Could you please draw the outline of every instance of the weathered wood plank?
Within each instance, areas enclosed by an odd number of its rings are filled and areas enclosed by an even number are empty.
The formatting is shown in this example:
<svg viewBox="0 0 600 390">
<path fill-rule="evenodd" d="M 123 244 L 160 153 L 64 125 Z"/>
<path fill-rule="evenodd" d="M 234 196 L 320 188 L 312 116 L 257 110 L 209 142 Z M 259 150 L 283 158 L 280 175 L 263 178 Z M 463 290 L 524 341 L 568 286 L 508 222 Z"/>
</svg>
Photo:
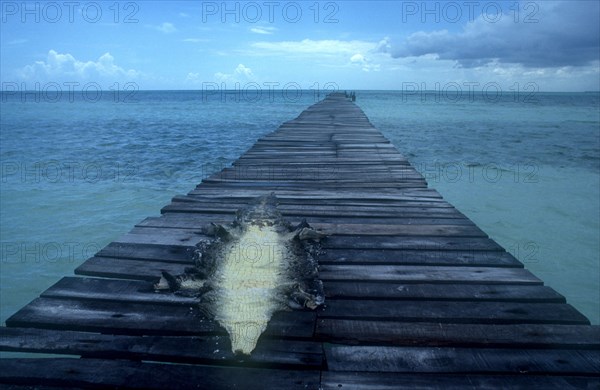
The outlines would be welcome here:
<svg viewBox="0 0 600 390">
<path fill-rule="evenodd" d="M 531 389 L 548 390 L 555 389 L 559 390 L 574 389 L 592 389 L 600 387 L 600 378 L 588 376 L 570 376 L 510 375 L 436 375 L 384 373 L 344 372 L 326 371 L 322 374 L 321 386 L 323 390 L 337 390 L 341 389 L 348 390 L 392 390 L 408 388 L 450 390 L 508 389 Z"/>
<path fill-rule="evenodd" d="M 504 251 L 502 247 L 493 240 L 486 238 L 443 237 L 426 237 L 398 236 L 394 237 L 386 236 L 371 236 L 354 235 L 350 236 L 331 236 L 323 241 L 323 247 L 327 249 L 331 248 L 340 249 L 369 249 L 373 248 L 382 249 L 430 250 L 450 250 L 473 251 L 489 250 Z"/>
<path fill-rule="evenodd" d="M 200 230 L 192 229 L 165 229 L 145 227 L 134 228 L 128 233 L 117 238 L 113 243 L 122 244 L 142 244 L 166 246 L 179 246 L 194 249 L 196 245 L 202 241 L 206 241 L 211 239 Z"/>
<path fill-rule="evenodd" d="M 429 250 L 353 249 L 338 249 L 330 248 L 322 251 L 319 257 L 319 264 L 337 264 L 348 265 L 352 264 L 383 265 L 429 265 L 452 266 L 473 266 L 512 267 L 523 268 L 523 264 L 507 252 L 468 250 L 464 251 L 454 250 L 444 250 L 433 248 Z"/>
<path fill-rule="evenodd" d="M 278 196 L 286 196 L 306 198 L 317 198 L 362 199 L 373 200 L 401 200 L 405 199 L 422 200 L 443 201 L 441 195 L 436 191 L 432 189 L 401 189 L 387 190 L 377 189 L 373 190 L 367 188 L 358 190 L 346 189 L 342 188 L 330 189 L 323 188 L 302 190 L 304 189 L 290 190 L 283 188 L 272 190 Z M 269 194 L 268 190 L 257 189 L 253 188 L 228 188 L 225 193 L 221 187 L 206 184 L 197 186 L 189 195 L 214 196 L 227 197 L 227 196 L 236 197 L 245 196 L 254 198 L 262 195 Z"/>
<path fill-rule="evenodd" d="M 329 235 L 402 236 L 421 236 L 444 237 L 472 237 L 487 238 L 487 235 L 478 228 L 472 225 L 419 225 L 363 224 L 318 223 L 312 223 L 311 225 Z M 143 234 L 147 236 L 159 234 L 164 241 L 168 236 L 173 241 L 187 243 L 209 238 L 202 233 L 202 229 L 194 228 L 167 228 L 144 226 L 137 226 L 128 233 L 133 234 Z M 126 237 L 129 239 L 132 237 L 124 236 L 118 240 L 122 240 Z"/>
<path fill-rule="evenodd" d="M 264 339 L 259 342 L 252 355 L 241 358 L 231 352 L 230 338 L 226 335 L 196 336 L 144 336 L 110 335 L 95 333 L 58 330 L 7 328 L 0 327 L 0 351 L 14 351 L 59 354 L 78 355 L 89 358 L 120 359 L 172 362 L 195 364 L 232 365 L 251 367 L 262 366 L 286 368 L 306 369 L 310 368 L 317 369 L 322 365 L 322 348 L 319 343 L 312 341 L 305 341 L 274 339 Z"/>
<path fill-rule="evenodd" d="M 333 299 L 375 299 L 398 300 L 476 301 L 565 303 L 565 298 L 549 287 L 538 286 L 493 285 L 475 284 L 471 285 L 457 284 L 411 284 L 399 283 L 345 282 L 325 281 L 324 286 L 326 297 Z M 101 300 L 116 302 L 125 302 L 182 305 L 193 305 L 198 301 L 194 298 L 167 293 L 155 293 L 151 282 L 132 280 L 103 279 L 75 277 L 64 277 L 40 295 L 46 298 L 59 298 Z"/>
<path fill-rule="evenodd" d="M 112 242 L 98 252 L 95 256 L 102 257 L 116 258 L 123 259 L 150 259 L 162 261 L 169 261 L 186 263 L 190 262 L 193 257 L 196 248 L 192 246 L 155 245 L 151 244 L 122 243 Z"/>
<path fill-rule="evenodd" d="M 541 285 L 542 281 L 526 270 L 521 268 L 489 267 L 464 267 L 454 266 L 450 267 L 438 266 L 381 265 L 321 265 L 319 271 L 319 279 L 350 282 L 363 281 L 399 282 L 408 283 L 461 283 L 468 284 L 472 283 L 481 284 L 526 284 Z"/>
<path fill-rule="evenodd" d="M 286 217 L 297 217 L 301 218 L 320 217 L 328 216 L 333 217 L 353 217 L 406 218 L 416 217 L 435 218 L 464 218 L 464 215 L 455 209 L 451 208 L 439 208 L 409 207 L 399 208 L 393 212 L 387 211 L 383 209 L 362 211 L 358 210 L 354 211 L 349 208 L 343 209 L 330 208 L 328 209 L 315 210 L 310 207 L 305 208 L 287 209 L 283 208 L 280 210 L 282 215 Z M 233 215 L 237 210 L 229 207 L 219 207 L 197 204 L 190 202 L 173 202 L 161 209 L 162 214 L 169 212 L 202 213 L 216 213 Z"/>
<path fill-rule="evenodd" d="M 319 319 L 317 323 L 316 336 L 324 341 L 353 344 L 424 346 L 434 346 L 523 348 L 563 348 L 600 349 L 600 326 L 570 325 L 542 324 L 461 324 L 443 323 L 435 321 L 418 323 L 418 326 L 411 322 L 347 319 Z"/>
<path fill-rule="evenodd" d="M 421 236 L 444 237 L 448 236 L 457 237 L 474 237 L 487 238 L 488 236 L 482 230 L 475 226 L 467 225 L 433 224 L 434 225 L 420 224 L 354 224 L 332 223 L 322 223 L 316 222 L 311 225 L 327 234 L 340 236 L 345 235 L 366 235 L 373 236 L 377 235 L 398 236 Z"/>
<path fill-rule="evenodd" d="M 308 206 L 312 209 L 318 209 L 331 208 L 338 209 L 344 207 L 355 207 L 386 208 L 386 210 L 405 207 L 429 207 L 455 208 L 444 200 L 434 199 L 423 199 L 417 200 L 410 198 L 403 200 L 391 199 L 387 200 L 365 199 L 343 199 L 308 197 L 293 198 L 291 197 L 278 197 L 278 209 L 281 210 L 298 208 L 302 209 Z M 196 195 L 192 193 L 188 195 L 178 195 L 172 198 L 173 201 L 184 202 L 186 201 L 213 206 L 217 206 L 232 209 L 238 209 L 246 206 L 253 198 L 243 196 L 239 197 L 232 196 L 228 197 L 214 197 L 203 195 Z"/>
<path fill-rule="evenodd" d="M 44 298 L 37 298 L 5 321 L 8 327 L 16 327 L 71 330 L 117 334 L 144 335 L 184 335 L 221 334 L 225 332 L 215 321 L 207 319 L 195 306 L 180 306 L 137 303 L 114 303 L 102 301 Z M 316 313 L 307 311 L 277 312 L 272 318 L 263 336 L 292 337 L 312 337 Z M 247 331 L 254 332 L 255 328 Z"/>
<path fill-rule="evenodd" d="M 313 216 L 307 219 L 311 225 L 318 229 L 326 225 L 344 224 L 353 225 L 419 225 L 435 225 L 458 226 L 474 226 L 473 222 L 465 218 L 429 218 L 425 217 L 417 218 L 379 218 L 357 217 L 319 217 Z M 149 217 L 139 222 L 136 226 L 176 228 L 200 229 L 210 223 L 219 223 L 223 224 L 232 222 L 234 218 L 234 214 L 213 214 L 191 213 L 166 213 L 158 217 Z M 291 224 L 296 225 L 301 222 L 304 218 L 286 218 Z"/>
<path fill-rule="evenodd" d="M 361 319 L 366 320 L 418 322 L 501 324 L 529 323 L 534 324 L 589 324 L 589 320 L 570 305 L 566 304 L 544 303 L 488 302 L 470 302 L 466 305 L 464 302 L 420 301 L 343 300 L 337 300 L 329 299 L 323 310 L 318 313 L 319 318 Z"/>
<path fill-rule="evenodd" d="M 514 285 L 466 284 L 460 283 L 444 284 L 418 283 L 393 283 L 361 282 L 353 281 L 324 281 L 324 288 L 326 298 L 335 299 L 369 299 L 402 300 L 429 300 L 452 301 L 479 301 L 560 303 L 567 302 L 564 297 L 549 287 L 537 285 Z"/>
<path fill-rule="evenodd" d="M 92 257 L 75 269 L 75 274 L 78 275 L 139 280 L 151 282 L 157 282 L 163 270 L 175 275 L 183 273 L 186 266 L 191 266 L 194 264 L 190 259 L 187 263 L 152 261 L 147 260 L 119 259 L 103 257 Z"/>
<path fill-rule="evenodd" d="M 56 298 L 90 300 L 96 300 L 114 302 L 146 303 L 153 304 L 193 306 L 198 303 L 197 298 L 190 297 L 169 293 L 156 293 L 153 287 L 153 283 L 145 281 L 135 280 L 125 280 L 81 277 L 64 277 L 40 295 L 44 298 Z M 157 279 L 161 275 L 155 275 Z"/>
<path fill-rule="evenodd" d="M 319 371 L 303 371 L 193 365 L 163 364 L 116 360 L 94 359 L 63 359 L 0 359 L 0 382 L 6 384 L 44 386 L 110 388 L 160 390 L 168 388 L 187 389 L 229 389 L 233 388 L 256 389 L 272 388 L 299 389 L 319 389 Z"/>
<path fill-rule="evenodd" d="M 425 189 L 427 186 L 425 180 L 405 181 L 397 181 L 389 180 L 380 182 L 376 181 L 370 182 L 368 180 L 358 181 L 330 180 L 298 182 L 282 180 L 278 181 L 274 180 L 267 181 L 249 180 L 239 180 L 215 179 L 207 178 L 202 181 L 203 184 L 211 185 L 217 185 L 224 188 L 261 188 L 266 191 L 275 191 L 281 188 L 305 190 L 309 190 L 315 188 L 349 188 L 353 189 L 368 188 L 385 188 L 389 189 L 406 188 L 416 189 L 421 188 Z"/>
<path fill-rule="evenodd" d="M 600 350 L 531 349 L 469 348 L 448 347 L 444 348 L 387 346 L 355 346 L 327 344 L 325 350 L 328 369 L 332 371 L 349 371 L 415 373 L 496 374 L 525 374 L 600 375 Z"/>
</svg>

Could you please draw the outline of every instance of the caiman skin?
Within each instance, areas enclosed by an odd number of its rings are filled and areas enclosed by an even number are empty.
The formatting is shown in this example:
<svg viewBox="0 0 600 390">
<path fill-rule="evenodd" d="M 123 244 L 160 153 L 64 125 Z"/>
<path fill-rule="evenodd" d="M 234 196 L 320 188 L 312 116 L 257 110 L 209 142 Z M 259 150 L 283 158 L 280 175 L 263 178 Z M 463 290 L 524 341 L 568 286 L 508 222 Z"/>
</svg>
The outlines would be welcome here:
<svg viewBox="0 0 600 390">
<path fill-rule="evenodd" d="M 215 238 L 209 242 L 199 244 L 195 254 L 195 267 L 187 268 L 182 275 L 174 276 L 164 272 L 159 282 L 154 286 L 158 290 L 169 289 L 179 294 L 198 296 L 200 309 L 210 318 L 217 320 L 227 331 L 231 339 L 232 352 L 249 355 L 253 351 L 260 336 L 264 331 L 274 312 L 281 310 L 298 309 L 314 309 L 324 303 L 323 285 L 318 278 L 318 266 L 314 257 L 319 240 L 326 235 L 313 229 L 304 221 L 295 228 L 285 221 L 277 209 L 277 198 L 272 194 L 257 198 L 247 207 L 237 211 L 234 222 L 227 225 L 213 224 L 204 231 Z"/>
</svg>

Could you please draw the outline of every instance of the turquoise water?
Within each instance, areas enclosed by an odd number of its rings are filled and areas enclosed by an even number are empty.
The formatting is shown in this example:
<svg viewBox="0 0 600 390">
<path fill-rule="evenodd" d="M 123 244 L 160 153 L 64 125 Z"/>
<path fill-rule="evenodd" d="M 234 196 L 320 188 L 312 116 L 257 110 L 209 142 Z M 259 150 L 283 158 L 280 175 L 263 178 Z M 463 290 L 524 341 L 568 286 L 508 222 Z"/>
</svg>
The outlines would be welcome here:
<svg viewBox="0 0 600 390">
<path fill-rule="evenodd" d="M 19 96 L 2 96 L 1 135 L 0 258 L 0 321 L 4 322 L 9 316 L 100 249 L 147 216 L 157 215 L 173 195 L 188 192 L 207 174 L 222 169 L 251 146 L 261 136 L 276 129 L 281 122 L 292 119 L 319 98 L 310 90 L 298 95 L 229 96 L 204 99 L 199 92 L 138 92 L 124 102 L 108 94 L 98 101 L 61 99 L 54 103 L 46 99 L 21 101 Z M 458 101 L 375 91 L 358 93 L 358 102 L 373 123 L 403 152 L 435 188 L 522 261 L 534 273 L 565 296 L 595 323 L 600 323 L 599 216 L 600 183 L 599 98 L 598 94 L 539 94 L 534 101 L 470 99 Z"/>
</svg>

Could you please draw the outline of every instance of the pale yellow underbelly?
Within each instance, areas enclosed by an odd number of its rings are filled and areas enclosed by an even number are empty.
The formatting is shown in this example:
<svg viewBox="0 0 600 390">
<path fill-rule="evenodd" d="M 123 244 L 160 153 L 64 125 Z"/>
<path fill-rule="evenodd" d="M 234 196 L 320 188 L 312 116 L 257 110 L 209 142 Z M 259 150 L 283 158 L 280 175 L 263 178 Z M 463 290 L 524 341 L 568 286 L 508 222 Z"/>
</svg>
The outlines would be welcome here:
<svg viewBox="0 0 600 390">
<path fill-rule="evenodd" d="M 278 308 L 276 293 L 276 288 L 283 283 L 283 250 L 278 233 L 271 227 L 250 226 L 246 232 L 242 234 L 239 240 L 234 240 L 225 249 L 224 263 L 220 266 L 215 279 L 215 286 L 220 297 L 220 303 L 216 309 L 216 320 L 226 329 L 230 336 L 233 351 L 248 354 L 255 348 L 258 338 L 266 328 L 271 316 Z"/>
</svg>

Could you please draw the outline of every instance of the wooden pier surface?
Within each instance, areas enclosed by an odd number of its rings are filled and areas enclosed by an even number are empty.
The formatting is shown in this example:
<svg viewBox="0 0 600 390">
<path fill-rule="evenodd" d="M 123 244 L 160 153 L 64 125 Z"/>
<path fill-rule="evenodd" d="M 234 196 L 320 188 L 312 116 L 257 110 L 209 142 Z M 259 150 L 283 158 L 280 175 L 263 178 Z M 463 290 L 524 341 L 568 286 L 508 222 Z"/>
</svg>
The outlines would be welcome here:
<svg viewBox="0 0 600 390">
<path fill-rule="evenodd" d="M 304 389 L 491 388 L 600 388 L 600 326 L 589 326 L 589 321 L 554 290 L 547 286 L 453 206 L 444 200 L 372 124 L 361 110 L 342 95 L 334 93 L 260 140 L 229 168 L 211 176 L 185 196 L 176 196 L 159 217 L 147 218 L 78 267 L 75 276 L 66 276 L 7 320 L 0 332 L 0 351 L 40 352 L 66 356 L 46 358 L 9 358 L 0 360 L 0 388 L 107 388 L 161 389 L 168 388 Z M 200 228 L 210 222 L 231 222 L 236 211 L 252 198 L 275 191 L 285 218 L 296 223 L 305 217 L 310 224 L 331 234 L 323 243 L 319 272 L 325 288 L 326 306 L 316 311 L 277 312 L 251 357 L 242 360 L 232 355 L 227 334 L 216 322 L 204 318 L 191 299 L 152 291 L 161 269 L 180 274 L 190 264 L 195 245 L 204 238 Z"/>
</svg>

